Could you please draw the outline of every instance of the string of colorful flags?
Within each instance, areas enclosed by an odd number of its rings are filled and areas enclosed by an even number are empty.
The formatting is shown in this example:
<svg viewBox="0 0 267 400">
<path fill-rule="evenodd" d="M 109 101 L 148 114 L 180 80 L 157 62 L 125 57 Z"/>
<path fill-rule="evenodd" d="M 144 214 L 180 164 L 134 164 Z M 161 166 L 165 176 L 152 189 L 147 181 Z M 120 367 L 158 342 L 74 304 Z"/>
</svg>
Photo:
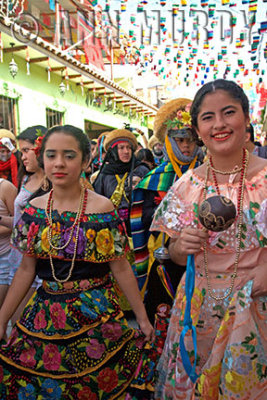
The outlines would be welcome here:
<svg viewBox="0 0 267 400">
<path fill-rule="evenodd" d="M 158 85 L 165 85 L 169 91 L 179 88 L 196 88 L 209 80 L 219 77 L 236 80 L 248 90 L 256 86 L 259 93 L 266 93 L 264 84 L 267 55 L 267 33 L 266 8 L 263 0 L 180 0 L 173 2 L 169 1 L 85 0 L 70 0 L 77 8 L 77 12 L 70 14 L 60 5 L 57 9 L 55 0 L 45 0 L 51 11 L 60 13 L 61 29 L 60 47 L 81 61 L 105 71 L 105 62 L 116 64 L 133 64 L 139 76 L 148 77 L 154 76 Z M 49 31 L 53 42 L 56 15 L 49 13 L 43 13 L 40 17 L 42 35 L 47 36 Z"/>
</svg>

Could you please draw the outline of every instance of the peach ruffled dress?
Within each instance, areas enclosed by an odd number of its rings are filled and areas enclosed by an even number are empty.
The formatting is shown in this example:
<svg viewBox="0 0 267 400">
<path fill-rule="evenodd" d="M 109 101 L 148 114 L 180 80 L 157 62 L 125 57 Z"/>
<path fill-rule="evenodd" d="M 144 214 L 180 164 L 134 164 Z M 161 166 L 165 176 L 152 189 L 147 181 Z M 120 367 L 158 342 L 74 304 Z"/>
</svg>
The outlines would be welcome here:
<svg viewBox="0 0 267 400">
<path fill-rule="evenodd" d="M 190 381 L 182 365 L 179 347 L 179 339 L 182 330 L 186 300 L 185 295 L 185 275 L 178 287 L 170 321 L 165 347 L 158 366 L 158 381 L 154 398 L 162 400 L 194 399 L 213 400 L 267 400 L 267 296 L 252 298 L 253 281 L 249 280 L 239 289 L 240 278 L 237 277 L 232 294 L 226 300 L 216 301 L 207 294 L 207 283 L 204 271 L 203 250 L 195 255 L 196 274 L 195 279 L 195 288 L 191 306 L 192 319 L 197 331 L 197 372 L 199 377 L 195 385 Z M 263 263 L 267 267 L 267 166 L 250 180 L 245 183 L 241 248 L 238 270 L 240 276 Z M 172 238 L 178 237 L 182 229 L 187 226 L 200 227 L 198 220 L 198 208 L 203 200 L 204 181 L 193 170 L 189 170 L 169 191 L 156 212 L 151 229 L 165 232 Z M 230 285 L 230 276 L 233 271 L 236 248 L 237 222 L 224 232 L 216 233 L 210 232 L 210 239 L 207 245 L 208 257 L 208 268 L 212 287 L 216 296 L 222 296 Z M 230 198 L 237 207 L 239 182 L 220 185 L 220 194 Z M 193 347 L 191 335 L 187 334 L 185 338 L 186 348 L 193 360 Z M 216 195 L 215 188 L 212 182 L 208 182 L 207 197 Z"/>
</svg>

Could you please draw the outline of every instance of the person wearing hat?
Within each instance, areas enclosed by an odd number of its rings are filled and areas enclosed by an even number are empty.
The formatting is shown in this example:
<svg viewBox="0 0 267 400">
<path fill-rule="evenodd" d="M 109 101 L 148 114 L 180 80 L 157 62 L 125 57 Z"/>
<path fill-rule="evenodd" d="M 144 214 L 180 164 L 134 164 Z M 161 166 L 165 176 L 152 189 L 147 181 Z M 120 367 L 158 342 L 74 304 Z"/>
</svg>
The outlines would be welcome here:
<svg viewBox="0 0 267 400">
<path fill-rule="evenodd" d="M 125 129 L 116 129 L 107 133 L 104 142 L 104 148 L 107 153 L 98 175 L 93 185 L 96 192 L 97 193 L 105 196 L 111 200 L 117 210 L 120 217 L 126 224 L 127 232 L 130 236 L 129 212 L 131 204 L 132 173 L 136 165 L 136 161 L 134 156 L 134 152 L 137 147 L 137 141 L 133 133 Z"/>
<path fill-rule="evenodd" d="M 164 162 L 145 176 L 138 184 L 133 192 L 133 198 L 130 219 L 135 258 L 134 268 L 139 284 L 139 288 L 144 296 L 147 313 L 153 324 L 158 305 L 162 303 L 167 305 L 166 310 L 171 306 L 176 288 L 185 270 L 185 266 L 177 266 L 170 260 L 166 260 L 163 265 L 154 259 L 154 250 L 161 246 L 163 234 L 159 235 L 155 232 L 150 234 L 149 230 L 155 210 L 173 183 L 183 175 L 186 171 L 199 165 L 198 156 L 199 147 L 194 139 L 191 131 L 189 109 L 191 101 L 185 98 L 178 98 L 167 103 L 160 108 L 155 118 L 154 125 L 154 135 L 159 142 L 165 142 L 163 149 Z"/>
<path fill-rule="evenodd" d="M 137 164 L 134 154 L 137 147 L 137 141 L 135 135 L 127 129 L 117 129 L 106 133 L 104 141 L 104 150 L 107 152 L 102 165 L 96 178 L 93 184 L 94 189 L 96 193 L 103 195 L 111 200 L 114 206 L 117 210 L 120 217 L 124 222 L 126 227 L 128 238 L 130 239 L 131 234 L 130 229 L 129 214 L 131 206 L 132 184 L 133 172 Z M 120 304 L 124 312 L 130 311 L 130 307 L 118 285 L 114 282 L 120 302 Z M 134 260 L 134 257 L 131 251 L 127 257 L 127 258 L 131 265 Z"/>
<path fill-rule="evenodd" d="M 92 139 L 90 143 L 91 145 L 91 156 L 88 165 L 88 172 L 86 175 L 87 178 L 89 178 L 88 174 L 89 175 L 93 173 L 99 169 L 98 160 L 98 140 L 96 139 Z"/>
<path fill-rule="evenodd" d="M 17 156 L 15 154 L 16 149 L 15 145 L 16 139 L 14 134 L 8 130 L 4 129 L 0 129 L 0 178 L 7 179 L 17 187 L 18 185 L 17 178 L 19 163 Z"/>
<path fill-rule="evenodd" d="M 164 158 L 163 149 L 164 146 L 155 135 L 152 135 L 149 140 L 148 143 L 148 148 L 152 151 L 154 158 L 156 164 L 159 165 L 163 162 L 164 162 Z"/>
</svg>

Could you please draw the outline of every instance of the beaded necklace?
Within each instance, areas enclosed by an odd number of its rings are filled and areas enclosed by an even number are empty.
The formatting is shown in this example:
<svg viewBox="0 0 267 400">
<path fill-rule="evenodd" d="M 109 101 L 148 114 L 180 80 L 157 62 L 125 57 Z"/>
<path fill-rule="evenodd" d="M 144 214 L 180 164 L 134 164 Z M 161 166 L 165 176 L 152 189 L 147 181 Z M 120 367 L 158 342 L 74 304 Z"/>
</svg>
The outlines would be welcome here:
<svg viewBox="0 0 267 400">
<path fill-rule="evenodd" d="M 238 167 L 237 166 L 231 171 L 221 171 L 217 169 L 215 169 L 213 165 L 211 155 L 208 160 L 208 164 L 213 173 L 215 172 L 224 175 L 228 175 L 237 174 L 237 173 L 242 171 L 243 167 L 244 166 Z"/>
<path fill-rule="evenodd" d="M 51 249 L 58 250 L 62 250 L 66 248 L 69 244 L 74 234 L 74 230 L 76 226 L 75 242 L 73 255 L 69 272 L 65 279 L 60 279 L 56 277 L 55 270 L 51 253 L 49 250 L 49 257 L 52 275 L 55 281 L 60 283 L 64 283 L 68 281 L 71 277 L 74 268 L 74 264 L 77 252 L 80 223 L 83 218 L 86 208 L 87 203 L 88 191 L 82 186 L 81 192 L 78 210 L 73 225 L 70 227 L 65 229 L 65 232 L 70 231 L 68 239 L 63 246 L 55 246 L 52 242 L 52 230 L 53 226 L 52 215 L 53 202 L 52 197 L 53 193 L 53 189 L 50 191 L 47 203 L 46 210 L 46 222 L 48 226 L 48 230 L 47 235 L 49 244 Z"/>
<path fill-rule="evenodd" d="M 227 290 L 225 294 L 221 296 L 215 296 L 211 287 L 209 274 L 208 270 L 207 249 L 207 241 L 204 242 L 204 267 L 208 290 L 209 296 L 215 300 L 220 301 L 226 299 L 232 292 L 234 285 L 235 279 L 237 276 L 237 271 L 240 254 L 241 244 L 242 227 L 243 221 L 243 209 L 244 191 L 246 175 L 249 158 L 249 152 L 245 149 L 243 149 L 243 153 L 242 166 L 240 170 L 241 174 L 240 178 L 238 194 L 237 205 L 237 216 L 238 220 L 237 239 L 237 246 L 235 259 L 234 264 L 234 271 L 231 277 L 231 283 Z M 204 191 L 203 197 L 205 202 L 206 199 L 207 191 L 207 184 L 210 170 L 210 166 L 213 166 L 211 156 L 210 156 L 206 171 Z M 224 173 L 213 168 L 211 170 L 214 183 L 217 194 L 220 195 L 220 191 L 215 172 Z M 234 172 L 231 170 L 230 174 Z"/>
</svg>

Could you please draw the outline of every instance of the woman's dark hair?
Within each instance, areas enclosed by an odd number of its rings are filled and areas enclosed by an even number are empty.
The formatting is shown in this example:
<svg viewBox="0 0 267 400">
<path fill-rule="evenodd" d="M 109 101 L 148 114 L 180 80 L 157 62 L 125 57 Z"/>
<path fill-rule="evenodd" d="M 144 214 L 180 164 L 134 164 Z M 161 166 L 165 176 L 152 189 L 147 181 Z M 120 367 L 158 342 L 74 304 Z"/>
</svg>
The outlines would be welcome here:
<svg viewBox="0 0 267 400">
<path fill-rule="evenodd" d="M 145 162 L 146 161 L 152 163 L 154 165 L 155 163 L 153 153 L 148 149 L 144 148 L 142 149 L 141 149 L 137 152 L 136 157 L 137 161 L 141 162 Z"/>
<path fill-rule="evenodd" d="M 16 138 L 18 140 L 24 140 L 30 142 L 28 143 L 34 144 L 36 139 L 40 136 L 42 136 L 46 133 L 47 129 L 47 128 L 41 125 L 36 125 L 27 128 L 19 134 Z M 20 158 L 18 173 L 17 175 L 18 185 L 18 190 L 19 192 L 21 186 L 23 177 L 26 175 L 32 175 L 32 173 L 27 172 L 25 167 L 23 163 Z"/>
<path fill-rule="evenodd" d="M 29 127 L 23 131 L 17 136 L 17 140 L 24 140 L 34 144 L 36 139 L 40 136 L 42 136 L 46 133 L 47 129 L 47 128 L 41 125 L 37 125 Z"/>
<path fill-rule="evenodd" d="M 89 161 L 90 157 L 91 148 L 89 139 L 87 135 L 80 129 L 71 125 L 64 125 L 62 126 L 55 126 L 49 129 L 42 142 L 41 150 L 40 155 L 40 161 L 43 162 L 43 156 L 46 144 L 47 141 L 52 134 L 57 133 L 62 133 L 66 134 L 75 138 L 82 153 L 82 161 Z"/>
<path fill-rule="evenodd" d="M 253 144 L 255 139 L 254 134 L 254 128 L 252 124 L 250 123 L 251 124 L 247 127 L 247 131 L 250 135 L 250 140 Z"/>
<path fill-rule="evenodd" d="M 193 127 L 197 128 L 197 119 L 200 109 L 202 103 L 204 99 L 207 94 L 213 93 L 217 90 L 223 90 L 228 93 L 231 97 L 239 102 L 245 115 L 249 115 L 249 102 L 247 97 L 242 88 L 234 82 L 229 80 L 219 79 L 214 81 L 209 82 L 200 88 L 196 94 L 192 103 L 190 111 L 192 122 Z M 197 133 L 193 128 L 193 136 L 197 139 Z M 201 146 L 204 145 L 202 141 L 197 140 L 197 144 Z"/>
<path fill-rule="evenodd" d="M 32 194 L 27 201 L 29 202 L 33 199 L 37 197 L 38 197 L 42 196 L 52 189 L 52 185 L 50 181 L 47 178 L 47 186 L 44 190 L 43 185 L 42 185 L 33 193 Z"/>
</svg>

